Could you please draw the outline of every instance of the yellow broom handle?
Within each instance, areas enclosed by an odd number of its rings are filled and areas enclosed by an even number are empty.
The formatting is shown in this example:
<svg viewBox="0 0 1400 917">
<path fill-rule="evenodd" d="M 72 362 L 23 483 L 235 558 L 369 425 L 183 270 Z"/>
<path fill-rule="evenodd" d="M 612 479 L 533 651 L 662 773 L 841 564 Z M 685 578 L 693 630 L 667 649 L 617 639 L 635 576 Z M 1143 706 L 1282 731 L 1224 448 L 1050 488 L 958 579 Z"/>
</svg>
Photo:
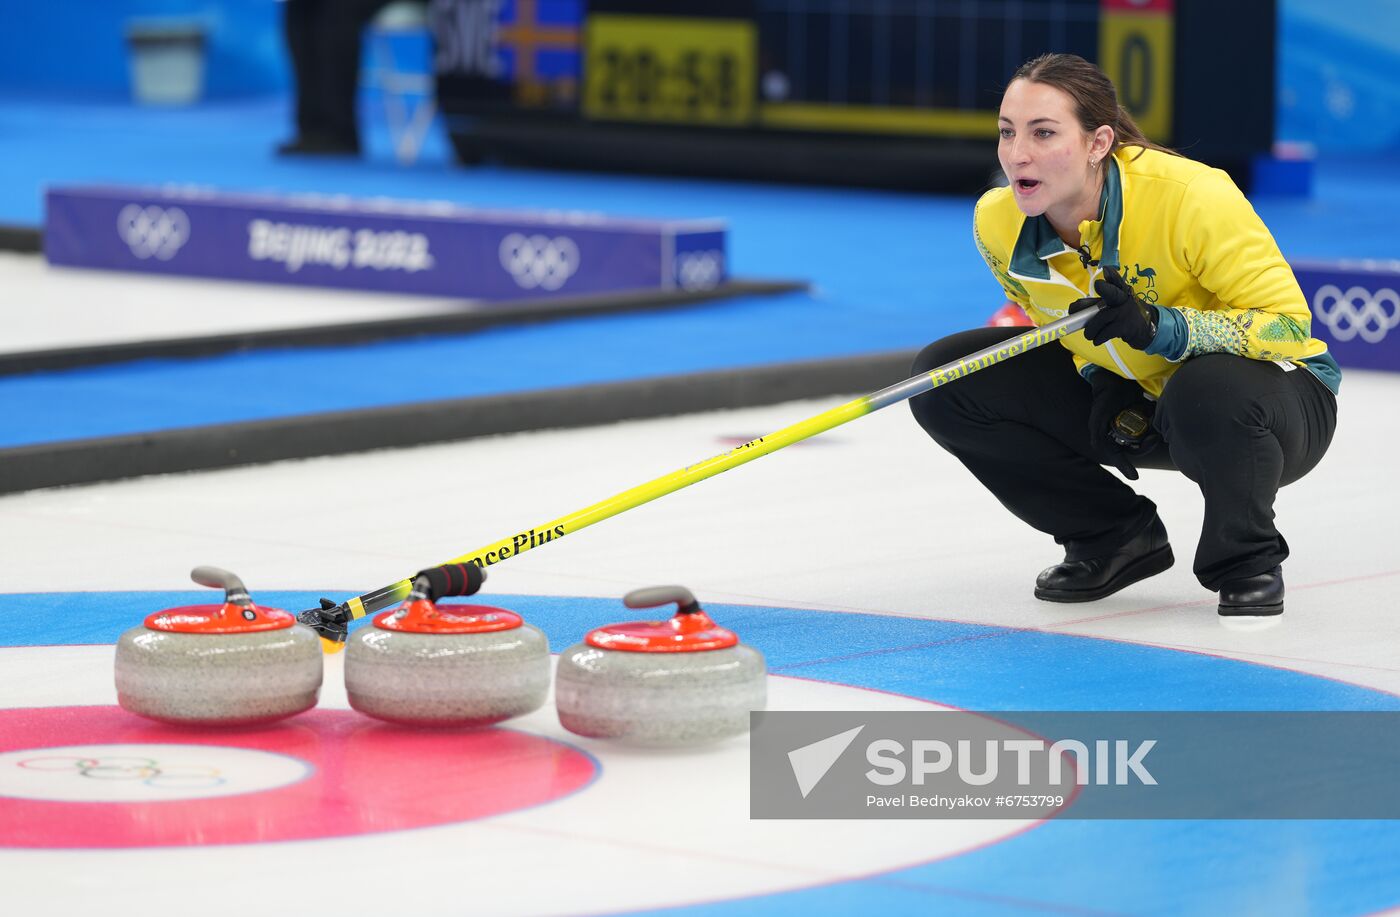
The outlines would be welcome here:
<svg viewBox="0 0 1400 917">
<path fill-rule="evenodd" d="M 856 399 L 692 465 L 677 470 L 559 518 L 525 530 L 452 559 L 444 563 L 471 563 L 485 567 L 557 540 L 586 527 L 900 401 L 908 399 L 1079 331 L 1101 307 L 1096 305 L 1068 317 L 1027 332 L 881 390 Z M 345 604 L 354 619 L 402 601 L 410 592 L 411 580 L 405 580 L 350 600 Z"/>
</svg>

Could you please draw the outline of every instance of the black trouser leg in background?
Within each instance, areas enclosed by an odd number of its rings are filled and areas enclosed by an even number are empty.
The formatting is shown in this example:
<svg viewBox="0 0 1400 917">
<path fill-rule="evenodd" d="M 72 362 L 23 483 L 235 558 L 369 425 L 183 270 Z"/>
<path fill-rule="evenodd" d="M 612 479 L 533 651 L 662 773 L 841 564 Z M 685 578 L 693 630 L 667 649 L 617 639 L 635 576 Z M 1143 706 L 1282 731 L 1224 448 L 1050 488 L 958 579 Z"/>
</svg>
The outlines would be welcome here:
<svg viewBox="0 0 1400 917">
<path fill-rule="evenodd" d="M 1193 570 L 1204 586 L 1215 592 L 1225 581 L 1264 572 L 1288 556 L 1287 544 L 1274 525 L 1273 505 L 1278 488 L 1307 474 L 1325 454 L 1335 428 L 1336 406 L 1334 396 L 1308 371 L 1221 353 L 1186 360 L 1167 384 L 1153 421 L 1166 443 L 1134 462 L 1140 468 L 1178 468 L 1200 487 L 1205 501 L 1204 521 Z M 1092 459 L 1088 437 L 1089 387 L 1077 373 L 1068 350 L 1052 343 L 911 399 L 911 409 L 924 431 L 965 465 L 1012 513 L 1065 546 L 1067 561 L 1100 556 L 1119 548 L 1151 522 L 1157 508 Z M 928 346 L 916 359 L 915 372 L 923 372 L 1024 332 L 1014 328 L 984 328 L 953 335 Z"/>
<path fill-rule="evenodd" d="M 1066 560 L 1080 560 L 1111 553 L 1141 532 L 1156 516 L 1156 507 L 1091 458 L 1088 427 L 1091 388 L 1078 374 L 1067 349 L 1051 343 L 911 399 L 910 406 L 917 421 L 932 438 L 961 461 L 1008 510 L 1033 527 L 1052 536 L 1065 548 Z M 952 335 L 926 347 L 915 360 L 914 371 L 919 374 L 1025 332 L 1023 328 L 997 327 L 976 329 Z"/>
<path fill-rule="evenodd" d="M 358 144 L 356 109 L 364 28 L 390 0 L 287 0 L 284 19 L 288 47 L 295 72 L 298 132 L 302 137 L 321 138 L 354 146 Z"/>
<path fill-rule="evenodd" d="M 298 136 L 305 136 L 319 132 L 320 126 L 316 121 L 318 106 L 316 100 L 320 92 L 314 68 L 317 12 L 320 6 L 319 0 L 287 0 L 283 5 L 284 34 L 292 67 L 295 96 L 296 123 Z"/>
<path fill-rule="evenodd" d="M 1223 354 L 1208 354 L 1186 361 L 1168 381 L 1153 422 L 1168 441 L 1172 462 L 1201 489 L 1206 509 L 1193 572 L 1206 588 L 1217 591 L 1225 581 L 1266 572 L 1289 556 L 1286 541 L 1274 526 L 1274 501 L 1278 488 L 1299 479 L 1319 463 L 1330 444 L 1336 425 L 1336 398 L 1306 369 L 1285 370 L 1278 364 Z"/>
</svg>

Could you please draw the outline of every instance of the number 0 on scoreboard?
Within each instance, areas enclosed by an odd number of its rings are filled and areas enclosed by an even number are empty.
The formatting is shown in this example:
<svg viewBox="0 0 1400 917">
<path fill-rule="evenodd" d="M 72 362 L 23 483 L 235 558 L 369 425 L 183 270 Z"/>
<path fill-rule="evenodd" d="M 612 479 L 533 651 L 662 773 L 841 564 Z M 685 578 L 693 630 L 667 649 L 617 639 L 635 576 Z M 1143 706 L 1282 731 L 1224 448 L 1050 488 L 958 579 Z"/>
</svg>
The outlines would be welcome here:
<svg viewBox="0 0 1400 917">
<path fill-rule="evenodd" d="M 1173 129 L 1174 29 L 1173 5 L 1171 0 L 1139 0 L 1129 3 L 1118 0 L 1102 0 L 1103 6 L 1100 22 L 1100 65 L 1118 88 L 1120 103 L 1131 112 L 1139 125 L 1150 138 L 1165 141 L 1171 137 Z"/>
</svg>

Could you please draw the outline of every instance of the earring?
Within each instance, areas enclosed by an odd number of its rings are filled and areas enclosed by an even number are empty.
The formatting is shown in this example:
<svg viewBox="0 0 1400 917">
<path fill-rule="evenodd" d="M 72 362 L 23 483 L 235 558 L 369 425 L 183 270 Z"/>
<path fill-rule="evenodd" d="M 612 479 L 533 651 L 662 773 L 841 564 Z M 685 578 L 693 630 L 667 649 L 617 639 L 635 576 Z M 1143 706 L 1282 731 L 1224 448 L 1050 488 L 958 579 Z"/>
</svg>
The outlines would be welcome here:
<svg viewBox="0 0 1400 917">
<path fill-rule="evenodd" d="M 1092 158 L 1088 161 L 1091 168 L 1096 170 L 1098 168 L 1099 162 Z"/>
</svg>

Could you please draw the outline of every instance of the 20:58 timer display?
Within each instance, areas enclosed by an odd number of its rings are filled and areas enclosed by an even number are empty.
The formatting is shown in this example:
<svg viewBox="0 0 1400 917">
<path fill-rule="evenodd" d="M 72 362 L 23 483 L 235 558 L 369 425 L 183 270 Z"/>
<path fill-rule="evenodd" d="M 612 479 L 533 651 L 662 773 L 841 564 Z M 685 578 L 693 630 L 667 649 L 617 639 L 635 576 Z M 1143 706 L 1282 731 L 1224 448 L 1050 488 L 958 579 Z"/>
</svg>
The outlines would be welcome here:
<svg viewBox="0 0 1400 917">
<path fill-rule="evenodd" d="M 754 97 L 756 30 L 751 21 L 596 15 L 588 19 L 585 46 L 584 114 L 590 118 L 735 126 L 750 123 L 754 114 Z"/>
</svg>

